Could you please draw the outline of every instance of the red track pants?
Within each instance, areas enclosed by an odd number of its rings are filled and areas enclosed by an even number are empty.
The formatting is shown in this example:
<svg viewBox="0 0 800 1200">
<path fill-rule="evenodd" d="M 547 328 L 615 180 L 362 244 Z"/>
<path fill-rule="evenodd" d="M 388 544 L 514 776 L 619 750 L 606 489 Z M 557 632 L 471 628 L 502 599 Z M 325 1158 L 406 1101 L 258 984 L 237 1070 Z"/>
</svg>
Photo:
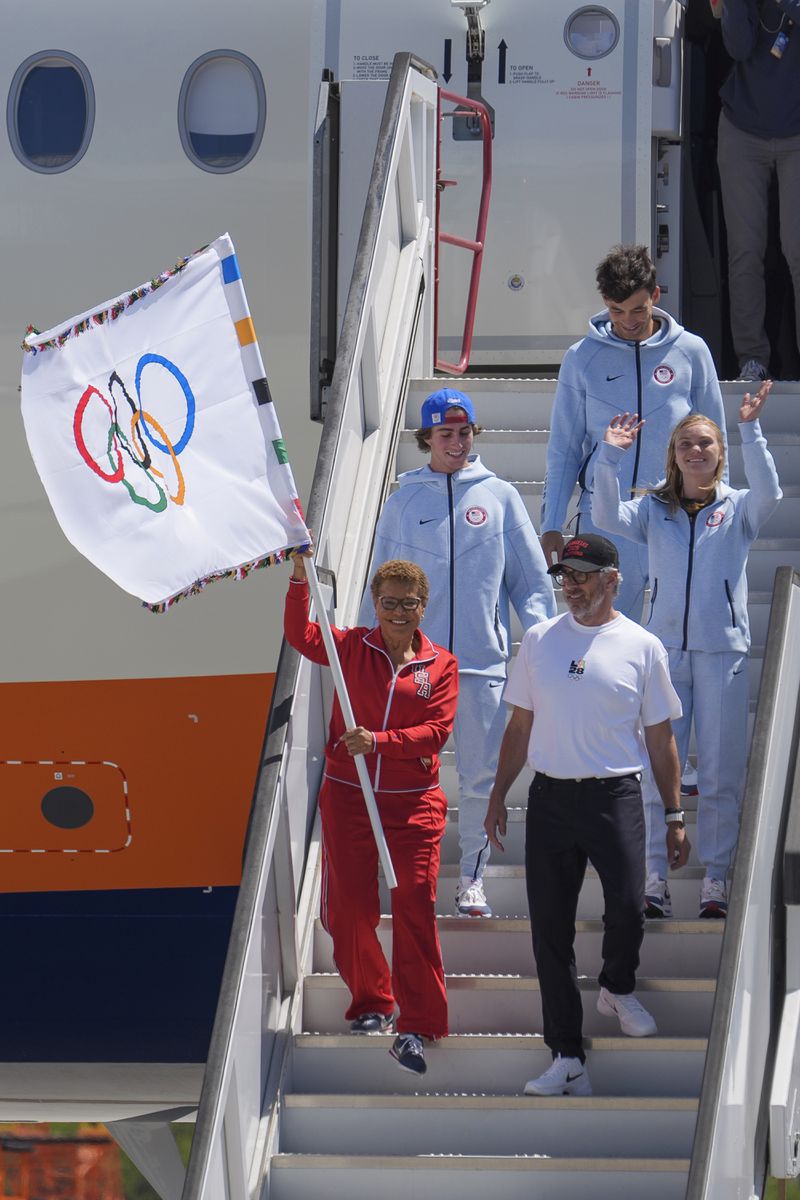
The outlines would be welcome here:
<svg viewBox="0 0 800 1200">
<path fill-rule="evenodd" d="M 435 893 L 447 807 L 446 797 L 439 787 L 422 793 L 377 793 L 376 799 L 399 886 L 391 892 L 393 923 L 392 967 L 390 971 L 376 933 L 380 918 L 377 850 L 361 789 L 324 779 L 319 801 L 323 834 L 321 917 L 324 926 L 332 937 L 336 965 L 353 998 L 345 1016 L 348 1021 L 368 1012 L 391 1013 L 399 1006 L 398 1032 L 414 1032 L 433 1039 L 447 1036 L 447 1000 L 442 959 L 435 919 Z"/>
</svg>

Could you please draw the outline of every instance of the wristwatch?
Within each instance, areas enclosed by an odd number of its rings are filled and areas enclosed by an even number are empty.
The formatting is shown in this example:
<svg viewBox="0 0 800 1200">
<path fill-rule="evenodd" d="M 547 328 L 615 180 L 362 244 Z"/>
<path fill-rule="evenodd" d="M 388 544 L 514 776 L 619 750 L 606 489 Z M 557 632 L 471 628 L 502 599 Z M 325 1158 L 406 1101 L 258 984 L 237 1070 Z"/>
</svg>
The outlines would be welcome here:
<svg viewBox="0 0 800 1200">
<path fill-rule="evenodd" d="M 685 815 L 683 809 L 673 807 L 664 809 L 664 818 L 667 825 L 674 823 L 680 824 L 683 828 L 685 824 Z"/>
</svg>

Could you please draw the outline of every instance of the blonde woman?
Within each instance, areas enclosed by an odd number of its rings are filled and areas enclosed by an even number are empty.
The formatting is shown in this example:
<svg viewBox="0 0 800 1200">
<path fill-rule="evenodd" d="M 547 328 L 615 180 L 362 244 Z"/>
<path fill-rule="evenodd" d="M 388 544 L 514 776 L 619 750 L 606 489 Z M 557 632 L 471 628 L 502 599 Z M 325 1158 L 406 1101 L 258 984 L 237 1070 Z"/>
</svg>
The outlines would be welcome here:
<svg viewBox="0 0 800 1200">
<path fill-rule="evenodd" d="M 748 704 L 747 657 L 750 645 L 746 567 L 750 545 L 781 499 L 779 480 L 758 420 L 772 385 L 767 380 L 753 397 L 746 393 L 738 412 L 747 489 L 736 490 L 722 482 L 725 454 L 722 432 L 714 422 L 694 412 L 675 426 L 668 447 L 665 480 L 645 496 L 622 502 L 617 474 L 643 423 L 627 412 L 613 418 L 606 431 L 594 475 L 593 522 L 606 531 L 647 545 L 650 565 L 650 610 L 647 626 L 668 648 L 671 678 L 681 700 L 684 715 L 673 724 L 679 755 L 685 761 L 693 721 L 698 749 L 699 802 L 697 836 L 698 855 L 705 869 L 700 901 L 700 917 L 725 917 L 727 912 L 726 878 L 737 840 L 739 811 L 746 767 Z M 652 787 L 645 788 L 645 801 L 648 824 L 646 910 L 649 917 L 671 916 L 665 841 Z"/>
</svg>

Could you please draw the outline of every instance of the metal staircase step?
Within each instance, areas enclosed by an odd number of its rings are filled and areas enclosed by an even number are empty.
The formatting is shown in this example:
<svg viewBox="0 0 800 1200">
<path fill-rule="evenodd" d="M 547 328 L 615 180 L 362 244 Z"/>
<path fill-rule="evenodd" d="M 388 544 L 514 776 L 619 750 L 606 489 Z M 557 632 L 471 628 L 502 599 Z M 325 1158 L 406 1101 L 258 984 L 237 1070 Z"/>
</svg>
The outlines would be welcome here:
<svg viewBox="0 0 800 1200">
<path fill-rule="evenodd" d="M 501 855 L 495 851 L 484 876 L 487 894 L 495 916 L 528 917 L 524 866 L 503 864 Z M 669 885 L 673 903 L 674 918 L 689 919 L 698 917 L 700 882 L 705 872 L 700 867 L 684 867 L 679 871 L 670 873 Z M 603 910 L 602 893 L 598 877 L 593 869 L 589 868 L 579 897 L 578 918 L 584 920 L 596 919 Z M 457 865 L 443 864 L 440 869 L 437 890 L 437 911 L 444 915 L 455 915 L 454 908 L 455 891 L 459 872 Z M 380 884 L 381 912 L 389 912 L 390 908 L 388 890 L 382 880 Z"/>
<path fill-rule="evenodd" d="M 441 1094 L 405 1096 L 294 1094 L 285 1097 L 280 1151 L 300 1154 L 310 1144 L 318 1154 L 420 1155 L 425 1154 L 570 1156 L 578 1145 L 584 1156 L 622 1157 L 634 1144 L 639 1157 L 686 1158 L 690 1155 L 698 1102 L 693 1098 L 637 1097 L 524 1097 L 470 1096 Z"/>
<path fill-rule="evenodd" d="M 591 1193 L 592 1200 L 640 1200 L 645 1193 L 649 1200 L 678 1200 L 685 1195 L 688 1159 L 653 1159 L 575 1158 L 563 1160 L 534 1156 L 370 1156 L 277 1154 L 272 1161 L 271 1200 L 307 1200 L 318 1196 L 330 1200 L 372 1200 L 379 1195 L 384 1200 L 408 1200 L 409 1193 L 441 1200 L 484 1200 L 488 1191 L 495 1200 L 573 1200 L 578 1196 Z"/>
<path fill-rule="evenodd" d="M 489 975 L 466 974 L 446 976 L 450 1030 L 454 1033 L 489 1033 L 499 1028 L 512 1033 L 534 1033 L 542 1029 L 541 1000 L 538 978 L 528 974 Z M 656 1020 L 662 1035 L 705 1037 L 708 1032 L 716 984 L 715 978 L 643 978 L 637 977 L 637 995 Z M 339 975 L 317 973 L 306 976 L 303 1009 L 303 1028 L 326 1033 L 343 1032 L 349 1028 L 344 1016 L 349 1000 L 349 994 Z M 583 964 L 579 964 L 579 985 L 584 999 L 584 1030 L 587 1035 L 597 1036 L 619 1032 L 616 1019 L 603 1016 L 595 1009 L 599 986 L 596 979 L 585 976 Z"/>
<path fill-rule="evenodd" d="M 499 1032 L 490 1034 L 452 1034 L 435 1045 L 425 1047 L 429 1073 L 422 1080 L 400 1070 L 388 1052 L 393 1040 L 392 1034 L 363 1037 L 346 1034 L 302 1033 L 295 1035 L 289 1089 L 301 1093 L 406 1094 L 434 1091 L 472 1095 L 521 1095 L 526 1081 L 542 1073 L 550 1065 L 551 1055 L 540 1034 L 519 1035 Z M 699 1093 L 707 1040 L 685 1036 L 632 1039 L 618 1035 L 586 1037 L 584 1043 L 595 1096 L 652 1096 L 657 1086 L 659 1097 L 696 1097 Z"/>
<path fill-rule="evenodd" d="M 479 964 L 482 971 L 489 974 L 512 974 L 522 969 L 533 968 L 530 921 L 525 918 L 496 918 L 482 919 L 454 916 L 438 916 L 437 924 L 445 969 L 449 974 L 467 974 Z M 672 975 L 705 979 L 717 967 L 725 922 L 702 919 L 648 921 L 641 953 L 640 971 L 643 976 L 664 977 Z M 576 958 L 581 971 L 591 976 L 599 973 L 602 961 L 601 950 L 604 924 L 599 920 L 576 922 Z M 313 969 L 319 972 L 335 972 L 331 940 L 318 918 L 315 927 Z M 388 915 L 381 917 L 378 935 L 385 952 L 389 958 L 392 938 L 392 917 Z"/>
</svg>

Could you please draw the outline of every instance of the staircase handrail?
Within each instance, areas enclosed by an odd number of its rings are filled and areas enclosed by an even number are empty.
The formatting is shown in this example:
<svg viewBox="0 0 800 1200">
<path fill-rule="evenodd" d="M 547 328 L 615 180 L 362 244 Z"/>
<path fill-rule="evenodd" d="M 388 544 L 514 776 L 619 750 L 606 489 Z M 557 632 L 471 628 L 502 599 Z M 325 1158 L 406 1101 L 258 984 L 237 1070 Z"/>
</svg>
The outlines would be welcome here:
<svg viewBox="0 0 800 1200">
<path fill-rule="evenodd" d="M 767 1168 L 768 1102 L 784 989 L 782 930 L 781 868 L 800 730 L 800 575 L 789 567 L 779 567 L 776 576 L 741 815 L 740 827 L 686 1195 L 687 1200 L 750 1200 L 761 1193 Z"/>
<path fill-rule="evenodd" d="M 296 1013 L 306 931 L 295 921 L 320 775 L 325 728 L 322 711 L 306 715 L 319 690 L 319 671 L 284 643 L 280 652 L 258 780 L 248 828 L 241 883 L 224 970 L 182 1200 L 243 1200 L 250 1195 L 269 1153 L 275 1125 L 272 1118 Z M 418 321 L 425 323 L 420 341 L 429 351 L 418 364 L 421 371 L 432 369 L 432 287 L 426 302 L 424 280 L 433 276 L 432 241 L 435 189 L 435 70 L 412 54 L 396 54 L 388 87 L 308 508 L 308 523 L 317 536 L 316 562 L 340 580 L 338 609 L 344 620 L 353 616 L 363 588 L 366 565 L 361 533 L 335 500 L 335 464 L 341 477 L 343 456 L 353 455 L 352 436 L 343 450 L 343 435 L 359 427 L 361 439 L 356 465 L 365 477 L 368 496 L 360 522 L 374 524 L 392 472 L 394 445 L 402 419 L 407 375 Z M 371 319 L 373 339 L 376 309 L 387 299 L 372 277 L 388 202 L 402 208 L 400 226 L 416 221 L 416 243 L 401 247 L 394 309 L 383 314 L 387 321 L 405 313 L 401 334 L 386 349 L 390 360 L 372 374 L 375 386 L 387 393 L 379 398 L 363 395 L 363 355 L 382 348 L 367 340 L 364 327 Z M 417 162 L 410 141 L 421 103 L 433 111 L 423 138 L 430 151 L 429 181 L 421 153 Z M 288 797 L 287 778 L 301 763 L 304 795 Z M 378 415 L 377 428 L 370 429 L 364 418 L 368 409 Z M 344 471 L 349 499 L 353 498 L 354 474 Z M 401 168 L 413 177 L 394 187 Z M 291 746 L 300 713 L 298 748 Z M 315 724 L 310 736 L 302 721 Z"/>
</svg>

